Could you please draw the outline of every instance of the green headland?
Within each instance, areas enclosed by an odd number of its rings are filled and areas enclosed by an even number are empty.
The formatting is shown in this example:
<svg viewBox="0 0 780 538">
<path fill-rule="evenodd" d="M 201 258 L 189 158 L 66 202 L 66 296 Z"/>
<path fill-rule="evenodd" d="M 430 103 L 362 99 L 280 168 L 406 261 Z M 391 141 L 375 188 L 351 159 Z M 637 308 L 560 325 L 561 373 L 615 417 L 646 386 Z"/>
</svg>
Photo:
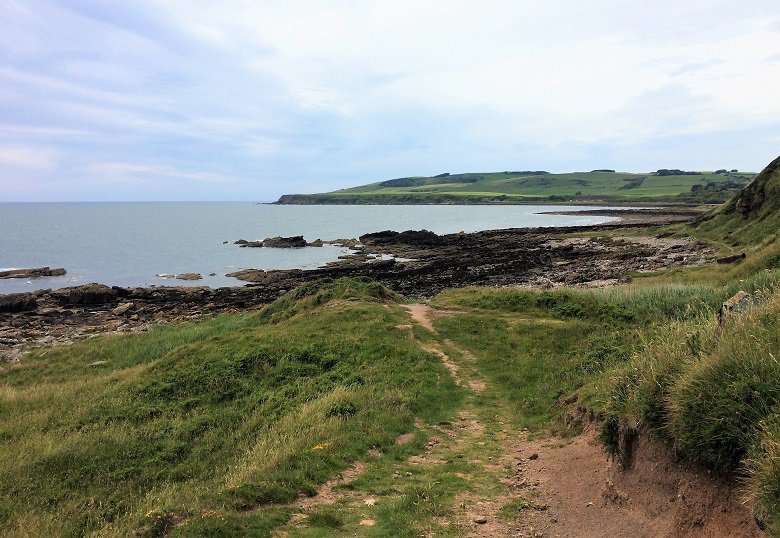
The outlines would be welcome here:
<svg viewBox="0 0 780 538">
<path fill-rule="evenodd" d="M 756 174 L 723 169 L 713 172 L 699 172 L 674 169 L 660 169 L 646 174 L 618 172 L 611 170 L 596 170 L 588 172 L 554 173 L 543 171 L 509 171 L 489 173 L 444 173 L 434 176 L 397 178 L 321 194 L 294 194 L 282 195 L 277 204 L 533 204 L 543 203 L 628 204 L 699 204 L 724 202 L 753 179 Z"/>
</svg>

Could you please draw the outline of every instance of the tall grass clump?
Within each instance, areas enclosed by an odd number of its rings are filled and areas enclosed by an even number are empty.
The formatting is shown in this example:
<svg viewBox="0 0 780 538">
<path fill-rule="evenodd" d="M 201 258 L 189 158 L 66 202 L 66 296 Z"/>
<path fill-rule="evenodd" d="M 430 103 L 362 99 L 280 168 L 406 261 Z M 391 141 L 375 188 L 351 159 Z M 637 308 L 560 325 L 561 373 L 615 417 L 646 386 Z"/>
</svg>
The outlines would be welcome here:
<svg viewBox="0 0 780 538">
<path fill-rule="evenodd" d="M 333 301 L 356 301 L 386 303 L 397 303 L 402 301 L 401 296 L 377 282 L 364 277 L 357 278 L 343 278 L 335 279 L 327 278 L 305 283 L 281 297 L 262 311 L 261 320 L 279 321 L 313 309 Z"/>
<path fill-rule="evenodd" d="M 777 533 L 780 529 L 780 375 L 780 292 L 755 293 L 755 303 L 744 311 L 731 314 L 721 326 L 713 316 L 673 322 L 655 331 L 627 363 L 614 368 L 610 373 L 600 438 L 608 452 L 624 462 L 630 459 L 631 440 L 641 432 L 652 432 L 673 444 L 680 456 L 721 472 L 745 475 L 745 487 L 754 512 Z"/>
<path fill-rule="evenodd" d="M 765 523 L 774 536 L 780 536 L 780 406 L 776 406 L 771 413 L 769 418 L 762 424 L 758 442 L 753 444 L 748 454 L 745 467 L 747 474 L 745 482 L 748 502 L 759 521 Z"/>
<path fill-rule="evenodd" d="M 609 376 L 608 391 L 600 437 L 608 452 L 622 459 L 626 458 L 624 443 L 626 436 L 630 437 L 643 430 L 651 430 L 663 437 L 668 437 L 666 430 L 669 415 L 668 402 L 670 390 L 679 375 L 712 349 L 714 345 L 716 330 L 713 320 L 700 319 L 695 321 L 671 322 L 645 338 L 639 349 L 626 364 L 612 371 Z"/>
<path fill-rule="evenodd" d="M 780 296 L 774 295 L 766 304 L 744 313 L 731 316 L 715 346 L 704 358 L 683 371 L 670 391 L 669 400 L 670 417 L 668 427 L 678 449 L 690 459 L 704 463 L 722 472 L 737 469 L 751 444 L 756 440 L 759 422 L 768 416 L 780 398 Z"/>
</svg>

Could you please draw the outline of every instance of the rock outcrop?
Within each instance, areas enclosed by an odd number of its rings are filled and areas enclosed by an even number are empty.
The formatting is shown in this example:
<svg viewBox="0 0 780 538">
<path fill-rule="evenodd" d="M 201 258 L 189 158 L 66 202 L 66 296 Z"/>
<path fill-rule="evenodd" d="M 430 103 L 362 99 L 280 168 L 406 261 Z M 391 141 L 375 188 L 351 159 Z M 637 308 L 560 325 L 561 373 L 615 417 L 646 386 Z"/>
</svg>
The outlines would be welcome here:
<svg viewBox="0 0 780 538">
<path fill-rule="evenodd" d="M 33 293 L 14 293 L 16 294 L 0 295 L 0 312 L 11 313 L 21 312 L 35 310 L 37 307 L 37 301 Z"/>
<path fill-rule="evenodd" d="M 57 290 L 51 292 L 51 296 L 62 305 L 94 305 L 107 303 L 113 301 L 116 296 L 116 292 L 111 288 L 105 285 L 94 283 Z"/>
<path fill-rule="evenodd" d="M 0 279 L 23 278 L 35 278 L 57 276 L 65 275 L 67 271 L 63 268 L 58 268 L 52 269 L 48 267 L 21 269 L 15 269 L 3 271 L 0 271 Z"/>
<path fill-rule="evenodd" d="M 181 274 L 174 275 L 177 280 L 185 280 L 189 281 L 200 280 L 204 277 L 199 273 L 181 273 Z"/>
<path fill-rule="evenodd" d="M 267 238 L 263 240 L 263 246 L 269 248 L 299 248 L 306 247 L 307 243 L 302 236 L 282 237 L 276 236 L 278 237 Z"/>
</svg>

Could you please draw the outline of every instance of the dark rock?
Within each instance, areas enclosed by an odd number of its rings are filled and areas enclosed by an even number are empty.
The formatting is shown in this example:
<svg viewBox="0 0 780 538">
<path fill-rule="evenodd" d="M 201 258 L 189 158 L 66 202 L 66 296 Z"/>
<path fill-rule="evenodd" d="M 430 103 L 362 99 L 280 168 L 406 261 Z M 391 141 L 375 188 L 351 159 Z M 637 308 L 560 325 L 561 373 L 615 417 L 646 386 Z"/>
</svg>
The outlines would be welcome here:
<svg viewBox="0 0 780 538">
<path fill-rule="evenodd" d="M 33 294 L 29 293 L 18 293 L 14 294 L 0 295 L 0 312 L 9 313 L 21 312 L 35 310 L 38 304 Z"/>
<path fill-rule="evenodd" d="M 265 247 L 272 248 L 302 248 L 308 245 L 302 236 L 282 237 L 276 236 L 278 237 L 268 238 L 264 239 L 262 243 Z"/>
<path fill-rule="evenodd" d="M 434 246 L 443 244 L 443 239 L 433 232 L 426 230 L 416 231 L 412 230 L 401 232 L 397 232 L 389 230 L 385 231 L 367 234 L 360 236 L 360 242 L 366 246 L 399 244 L 416 245 Z"/>
<path fill-rule="evenodd" d="M 260 241 L 251 241 L 241 240 L 244 241 L 238 245 L 242 248 L 260 248 L 264 247 L 264 242 Z"/>
<path fill-rule="evenodd" d="M 717 264 L 730 264 L 742 260 L 746 258 L 746 254 L 744 252 L 742 253 L 736 254 L 723 257 L 717 259 Z"/>
<path fill-rule="evenodd" d="M 113 289 L 101 284 L 92 283 L 90 284 L 62 289 L 51 292 L 51 296 L 61 304 L 103 304 L 114 300 L 117 294 Z"/>
<path fill-rule="evenodd" d="M 308 243 L 307 242 L 307 246 L 314 247 L 321 247 L 323 246 L 323 242 L 321 239 L 317 239 L 313 241 Z"/>
<path fill-rule="evenodd" d="M 23 278 L 33 278 L 57 276 L 61 276 L 66 274 L 66 270 L 63 268 L 50 269 L 49 267 L 40 267 L 42 268 L 15 269 L 4 271 L 0 271 L 0 279 Z"/>
</svg>

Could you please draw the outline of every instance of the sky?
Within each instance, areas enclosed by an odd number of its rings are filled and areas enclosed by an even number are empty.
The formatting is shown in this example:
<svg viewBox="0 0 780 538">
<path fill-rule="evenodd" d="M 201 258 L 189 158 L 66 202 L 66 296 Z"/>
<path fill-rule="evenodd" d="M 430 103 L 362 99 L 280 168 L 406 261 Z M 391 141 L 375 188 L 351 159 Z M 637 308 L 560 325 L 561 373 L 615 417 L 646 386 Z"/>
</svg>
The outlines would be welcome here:
<svg viewBox="0 0 780 538">
<path fill-rule="evenodd" d="M 759 170 L 780 153 L 780 6 L 776 0 L 588 0 L 279 0 L 137 0 L 130 2 L 95 0 L 0 0 L 0 201 L 275 200 L 280 194 L 322 192 L 396 177 L 464 172 L 528 169 L 561 172 L 604 168 L 642 172 L 662 168 Z"/>
</svg>

